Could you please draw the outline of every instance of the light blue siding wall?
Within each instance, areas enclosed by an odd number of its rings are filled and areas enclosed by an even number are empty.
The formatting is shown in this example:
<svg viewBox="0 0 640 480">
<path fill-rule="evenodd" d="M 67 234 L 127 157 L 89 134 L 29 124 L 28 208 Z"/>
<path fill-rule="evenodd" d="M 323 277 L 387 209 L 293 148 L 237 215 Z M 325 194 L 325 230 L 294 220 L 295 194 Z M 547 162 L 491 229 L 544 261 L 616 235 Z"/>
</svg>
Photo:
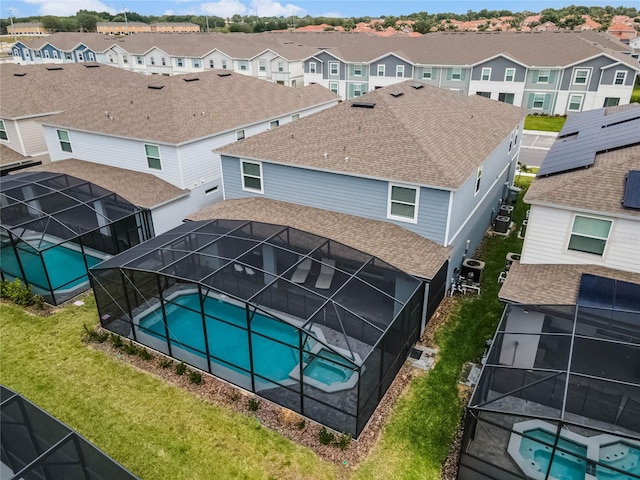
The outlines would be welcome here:
<svg viewBox="0 0 640 480">
<path fill-rule="evenodd" d="M 264 197 L 379 220 L 390 221 L 422 236 L 441 244 L 444 242 L 448 208 L 449 191 L 421 188 L 417 224 L 387 220 L 388 183 L 384 181 L 318 171 L 262 162 Z M 242 190 L 241 182 L 240 163 L 238 158 L 222 156 L 222 165 L 225 199 L 233 199 L 250 197 L 256 194 Z"/>
<path fill-rule="evenodd" d="M 53 59 L 58 58 L 58 59 L 62 58 L 61 52 L 55 48 L 48 44 L 46 44 L 46 45 L 42 47 L 41 52 L 42 57 L 44 58 L 48 58 Z M 46 57 L 45 51 L 47 51 L 49 55 L 50 56 Z M 54 57 L 54 51 L 57 52 L 57 57 Z"/>
<path fill-rule="evenodd" d="M 328 79 L 334 81 L 341 80 L 345 80 L 346 74 L 346 67 L 345 63 L 334 57 L 325 52 L 322 52 L 314 56 L 318 59 L 323 62 L 322 77 L 324 79 Z M 330 70 L 329 63 L 333 62 L 339 63 L 339 75 L 331 75 Z"/>
<path fill-rule="evenodd" d="M 404 66 L 404 73 L 403 78 L 411 78 L 413 75 L 413 65 L 393 55 L 388 55 L 378 61 L 371 63 L 369 67 L 371 76 L 377 76 L 377 69 L 378 65 L 383 64 L 385 65 L 385 77 L 396 77 L 397 68 L 398 64 Z"/>
<path fill-rule="evenodd" d="M 562 79 L 561 90 L 569 90 L 574 91 L 578 90 L 583 91 L 597 91 L 600 80 L 600 73 L 602 68 L 613 63 L 617 62 L 605 56 L 601 56 L 565 69 Z M 573 78 L 575 69 L 591 69 L 588 85 L 577 85 L 573 84 Z"/>
<path fill-rule="evenodd" d="M 506 69 L 509 68 L 514 68 L 515 70 L 514 82 L 524 82 L 526 75 L 526 68 L 502 56 L 499 56 L 495 58 L 477 65 L 473 67 L 471 79 L 477 81 L 481 80 L 482 68 L 491 68 L 491 81 L 496 81 L 503 82 L 505 77 Z"/>
<path fill-rule="evenodd" d="M 614 85 L 616 71 L 626 71 L 627 73 L 624 85 L 629 86 L 633 85 L 635 78 L 635 71 L 629 67 L 625 65 L 620 64 L 602 71 L 601 84 L 606 85 Z"/>
</svg>

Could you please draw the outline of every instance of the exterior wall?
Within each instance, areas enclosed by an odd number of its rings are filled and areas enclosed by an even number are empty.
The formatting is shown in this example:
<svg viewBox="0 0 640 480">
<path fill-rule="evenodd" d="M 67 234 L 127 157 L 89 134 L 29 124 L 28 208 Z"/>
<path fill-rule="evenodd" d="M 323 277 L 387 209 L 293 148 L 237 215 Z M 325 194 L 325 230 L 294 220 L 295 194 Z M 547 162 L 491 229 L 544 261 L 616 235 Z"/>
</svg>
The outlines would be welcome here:
<svg viewBox="0 0 640 480">
<path fill-rule="evenodd" d="M 629 219 L 615 218 L 605 215 L 596 215 L 569 210 L 536 205 L 532 205 L 530 212 L 526 234 L 522 252 L 521 263 L 526 264 L 593 264 L 630 272 L 640 272 L 640 257 L 637 252 L 640 247 L 640 219 Z M 573 218 L 576 213 L 583 215 L 613 220 L 609 237 L 603 257 L 593 254 L 571 251 L 567 249 L 573 223 Z"/>
<path fill-rule="evenodd" d="M 25 147 L 18 129 L 19 128 L 16 121 L 12 120 L 3 119 L 7 136 L 7 140 L 0 139 L 0 143 L 8 147 L 26 157 Z"/>
<path fill-rule="evenodd" d="M 47 144 L 45 140 L 41 123 L 38 120 L 30 119 L 16 121 L 17 127 L 20 131 L 20 135 L 24 149 L 24 155 L 30 156 L 34 156 L 47 153 Z"/>
<path fill-rule="evenodd" d="M 264 196 L 272 199 L 314 207 L 393 223 L 443 245 L 448 210 L 449 192 L 444 190 L 437 190 L 424 187 L 420 188 L 418 219 L 416 224 L 388 219 L 387 213 L 389 181 L 371 179 L 264 162 L 262 163 Z M 242 190 L 240 163 L 238 158 L 222 156 L 222 165 L 225 199 L 245 198 L 260 195 Z"/>
<path fill-rule="evenodd" d="M 214 69 L 223 69 L 223 62 L 226 62 L 226 69 L 231 70 L 233 69 L 233 62 L 231 58 L 225 54 L 216 50 L 206 55 L 203 59 L 203 66 L 205 70 L 210 68 L 210 62 L 212 59 L 214 63 L 213 66 Z"/>
<path fill-rule="evenodd" d="M 497 57 L 489 61 L 480 64 L 473 67 L 469 84 L 469 95 L 473 95 L 479 92 L 489 92 L 491 99 L 498 100 L 501 93 L 514 95 L 513 105 L 521 105 L 523 97 L 524 84 L 527 73 L 527 68 L 504 57 Z M 508 68 L 515 69 L 514 81 L 505 81 L 505 75 Z M 491 68 L 490 81 L 482 80 L 482 72 L 483 68 Z"/>
<path fill-rule="evenodd" d="M 453 90 L 460 90 L 461 92 L 466 94 L 469 90 L 470 69 L 462 67 L 444 67 L 438 83 L 438 87 Z M 452 68 L 461 68 L 461 80 L 456 80 L 452 79 Z"/>
<path fill-rule="evenodd" d="M 272 75 L 272 65 L 271 61 L 277 56 L 271 51 L 267 51 L 257 56 L 251 60 L 251 68 L 255 76 L 262 79 L 271 79 Z M 263 71 L 260 70 L 260 65 L 261 61 L 263 63 L 265 70 Z"/>
<path fill-rule="evenodd" d="M 172 229 L 181 224 L 188 215 L 197 211 L 222 199 L 222 188 L 219 181 L 203 185 L 192 190 L 186 195 L 175 200 L 151 209 L 154 226 L 155 234 L 158 235 Z M 217 189 L 213 190 L 217 185 Z"/>
<path fill-rule="evenodd" d="M 393 55 L 389 55 L 375 62 L 364 66 L 369 71 L 369 91 L 373 90 L 377 87 L 383 87 L 401 82 L 414 77 L 414 66 L 410 63 L 403 60 Z M 397 66 L 404 66 L 404 73 L 402 77 L 396 77 Z M 378 65 L 385 65 L 385 72 L 384 76 L 378 76 Z"/>
</svg>

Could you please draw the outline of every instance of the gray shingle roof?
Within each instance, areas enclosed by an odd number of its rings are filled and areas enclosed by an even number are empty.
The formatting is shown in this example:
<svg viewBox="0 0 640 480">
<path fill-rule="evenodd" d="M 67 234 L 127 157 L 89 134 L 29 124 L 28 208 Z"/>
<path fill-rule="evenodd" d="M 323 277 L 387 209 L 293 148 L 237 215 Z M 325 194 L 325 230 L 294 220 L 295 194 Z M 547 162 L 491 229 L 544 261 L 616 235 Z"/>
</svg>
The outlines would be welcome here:
<svg viewBox="0 0 640 480">
<path fill-rule="evenodd" d="M 507 277 L 500 290 L 499 297 L 505 301 L 523 304 L 554 305 L 568 305 L 576 303 L 580 282 L 581 274 L 586 273 L 629 282 L 640 284 L 640 273 L 634 273 L 593 265 L 553 264 L 522 264 L 514 261 L 509 271 Z"/>
<path fill-rule="evenodd" d="M 287 115 L 305 108 L 337 101 L 338 97 L 320 85 L 297 88 L 291 88 L 240 74 L 213 70 L 194 74 L 166 77 L 152 76 L 139 76 L 145 80 L 143 85 L 121 90 L 115 95 L 103 97 L 92 103 L 86 102 L 83 108 L 70 109 L 50 120 L 51 124 L 79 130 L 174 144 L 185 142 L 242 127 L 258 122 Z M 148 88 L 150 86 L 163 88 Z"/>
<path fill-rule="evenodd" d="M 395 180 L 453 189 L 459 188 L 527 114 L 522 108 L 476 96 L 468 96 L 426 85 L 419 89 L 413 88 L 414 82 L 408 81 L 368 93 L 358 100 L 350 101 L 301 120 L 227 146 L 219 150 L 223 154 L 264 160 L 323 170 Z M 375 108 L 354 108 L 353 104 L 360 102 L 375 102 Z M 401 96 L 390 95 L 402 92 Z"/>
<path fill-rule="evenodd" d="M 152 208 L 156 206 L 188 194 L 189 190 L 182 190 L 151 174 L 138 172 L 75 159 L 67 159 L 49 163 L 23 170 L 24 171 L 40 171 L 67 174 L 93 183 L 117 194 L 135 205 L 145 208 Z"/>
<path fill-rule="evenodd" d="M 332 239 L 375 256 L 407 273 L 431 280 L 449 256 L 450 250 L 394 224 L 330 211 L 262 198 L 247 198 L 249 199 L 228 200 L 215 204 L 189 216 L 190 221 L 205 220 L 218 218 L 255 221 L 287 226 Z"/>
<path fill-rule="evenodd" d="M 5 166 L 12 164 L 24 162 L 31 160 L 32 157 L 24 156 L 18 152 L 10 148 L 3 144 L 0 144 L 0 165 Z"/>
</svg>

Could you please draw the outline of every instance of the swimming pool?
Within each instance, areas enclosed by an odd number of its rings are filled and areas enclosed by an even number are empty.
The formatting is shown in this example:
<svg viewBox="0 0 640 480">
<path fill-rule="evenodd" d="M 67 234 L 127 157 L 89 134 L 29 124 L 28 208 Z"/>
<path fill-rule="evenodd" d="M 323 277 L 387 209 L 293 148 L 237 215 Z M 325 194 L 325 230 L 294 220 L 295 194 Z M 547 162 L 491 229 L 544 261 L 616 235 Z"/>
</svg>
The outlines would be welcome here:
<svg viewBox="0 0 640 480">
<path fill-rule="evenodd" d="M 586 473 L 587 463 L 585 459 L 587 452 L 587 446 L 561 437 L 558 441 L 558 448 L 567 451 L 556 450 L 555 455 L 551 464 L 550 477 L 560 480 L 570 480 L 583 479 Z M 541 428 L 537 428 L 523 433 L 531 438 L 523 437 L 521 441 L 519 451 L 523 459 L 529 463 L 531 469 L 545 476 L 549 466 L 553 448 L 548 445 L 553 445 L 555 440 L 555 434 Z"/>
<path fill-rule="evenodd" d="M 633 446 L 623 441 L 619 441 L 611 444 L 600 447 L 600 461 L 607 465 L 629 473 L 630 475 L 623 474 L 606 468 L 599 465 L 597 467 L 597 478 L 603 480 L 628 480 L 637 479 L 640 475 L 640 446 Z"/>
</svg>

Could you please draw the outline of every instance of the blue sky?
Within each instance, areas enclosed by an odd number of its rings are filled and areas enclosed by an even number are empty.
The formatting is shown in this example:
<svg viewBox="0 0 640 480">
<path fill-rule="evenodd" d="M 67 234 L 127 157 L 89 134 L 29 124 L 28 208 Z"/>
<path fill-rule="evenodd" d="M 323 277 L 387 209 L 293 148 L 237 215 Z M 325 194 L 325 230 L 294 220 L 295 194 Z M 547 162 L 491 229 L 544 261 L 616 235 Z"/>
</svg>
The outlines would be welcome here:
<svg viewBox="0 0 640 480">
<path fill-rule="evenodd" d="M 485 8 L 489 10 L 533 11 L 537 12 L 545 8 L 560 8 L 574 4 L 588 6 L 625 6 L 639 8 L 638 0 L 596 1 L 582 1 L 514 0 L 510 1 L 452 0 L 448 1 L 356 0 L 341 1 L 321 0 L 292 0 L 288 1 L 262 0 L 215 0 L 205 1 L 183 0 L 166 1 L 148 0 L 2 0 L 1 5 L 0 16 L 5 18 L 10 15 L 21 17 L 36 15 L 73 15 L 78 9 L 85 9 L 115 13 L 125 10 L 147 15 L 175 14 L 180 15 L 214 15 L 227 18 L 235 14 L 267 16 L 282 16 L 299 15 L 348 17 L 359 16 L 401 15 L 421 11 L 436 13 L 444 12 L 463 13 L 469 10 L 479 11 Z"/>
</svg>

